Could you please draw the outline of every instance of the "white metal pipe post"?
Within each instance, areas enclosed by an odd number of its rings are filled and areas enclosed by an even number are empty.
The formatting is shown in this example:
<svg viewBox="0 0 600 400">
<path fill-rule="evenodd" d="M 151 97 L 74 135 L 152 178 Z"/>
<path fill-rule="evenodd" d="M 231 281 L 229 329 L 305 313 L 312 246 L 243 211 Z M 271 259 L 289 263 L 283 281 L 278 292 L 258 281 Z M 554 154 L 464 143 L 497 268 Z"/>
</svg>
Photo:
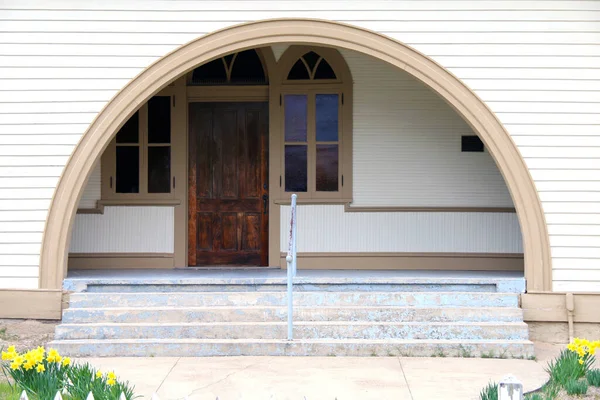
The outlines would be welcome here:
<svg viewBox="0 0 600 400">
<path fill-rule="evenodd" d="M 296 246 L 296 234 L 297 230 L 296 211 L 296 205 L 297 195 L 292 193 L 291 200 L 290 234 L 288 252 L 286 257 L 287 267 L 287 295 L 288 317 L 288 340 L 293 340 L 293 279 L 296 274 L 296 261 L 297 257 Z"/>
</svg>

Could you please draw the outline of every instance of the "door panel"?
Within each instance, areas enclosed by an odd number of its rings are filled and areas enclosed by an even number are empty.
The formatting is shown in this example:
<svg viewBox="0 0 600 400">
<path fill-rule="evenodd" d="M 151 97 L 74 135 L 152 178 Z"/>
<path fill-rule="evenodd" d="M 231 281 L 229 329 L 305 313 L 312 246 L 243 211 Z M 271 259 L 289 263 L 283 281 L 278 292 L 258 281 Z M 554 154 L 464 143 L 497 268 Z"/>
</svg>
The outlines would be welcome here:
<svg viewBox="0 0 600 400">
<path fill-rule="evenodd" d="M 267 103 L 189 103 L 189 210 L 188 265 L 267 265 L 268 253 L 268 202 Z"/>
</svg>

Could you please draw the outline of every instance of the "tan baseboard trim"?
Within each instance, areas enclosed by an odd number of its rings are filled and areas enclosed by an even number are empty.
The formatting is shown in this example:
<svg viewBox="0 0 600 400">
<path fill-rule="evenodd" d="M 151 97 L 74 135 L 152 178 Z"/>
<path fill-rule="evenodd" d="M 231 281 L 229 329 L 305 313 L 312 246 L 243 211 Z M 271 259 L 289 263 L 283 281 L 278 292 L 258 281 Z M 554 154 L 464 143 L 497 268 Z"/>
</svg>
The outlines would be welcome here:
<svg viewBox="0 0 600 400">
<path fill-rule="evenodd" d="M 485 213 L 516 213 L 515 207 L 409 207 L 389 206 L 371 207 L 351 206 L 346 203 L 345 206 L 345 212 L 462 212 Z"/>
<path fill-rule="evenodd" d="M 129 269 L 169 269 L 174 267 L 174 253 L 71 253 L 69 256 L 69 269 Z"/>
<path fill-rule="evenodd" d="M 567 294 L 549 292 L 547 293 L 528 293 L 521 295 L 521 304 L 524 314 L 524 320 L 527 322 L 568 322 L 567 299 Z M 573 322 L 578 323 L 600 323 L 600 293 L 573 293 L 573 308 L 572 312 Z"/>
<path fill-rule="evenodd" d="M 60 320 L 61 316 L 62 290 L 36 289 L 0 289 L 0 304 L 6 305 L 0 308 L 0 318 L 39 319 Z"/>
<path fill-rule="evenodd" d="M 79 209 L 77 210 L 77 214 L 104 214 L 104 207 L 102 206 L 97 207 L 99 208 L 87 208 Z"/>
<path fill-rule="evenodd" d="M 377 269 L 396 270 L 421 270 L 425 269 L 434 270 L 485 270 L 523 271 L 524 265 L 523 254 L 471 253 L 298 253 L 298 269 L 361 269 L 372 270 Z M 286 268 L 286 253 L 280 253 L 280 268 Z"/>
</svg>

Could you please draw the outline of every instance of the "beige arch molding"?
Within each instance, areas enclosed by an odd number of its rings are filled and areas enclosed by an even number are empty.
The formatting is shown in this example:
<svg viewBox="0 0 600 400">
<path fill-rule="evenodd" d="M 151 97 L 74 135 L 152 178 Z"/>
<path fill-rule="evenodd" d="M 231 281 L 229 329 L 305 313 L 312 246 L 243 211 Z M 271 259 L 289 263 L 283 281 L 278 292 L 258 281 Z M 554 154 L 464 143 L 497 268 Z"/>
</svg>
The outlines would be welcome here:
<svg viewBox="0 0 600 400">
<path fill-rule="evenodd" d="M 348 49 L 374 57 L 404 70 L 436 92 L 455 109 L 481 138 L 494 159 L 506 182 L 514 202 L 523 235 L 526 279 L 528 291 L 551 291 L 552 273 L 549 241 L 542 207 L 529 172 L 517 148 L 507 132 L 486 105 L 457 78 L 432 60 L 406 45 L 382 35 L 361 28 L 329 21 L 298 19 L 280 19 L 253 22 L 230 27 L 201 37 L 175 50 L 148 67 L 124 87 L 102 110 L 88 128 L 70 158 L 60 179 L 51 204 L 42 242 L 40 266 L 40 288 L 60 289 L 67 270 L 68 250 L 76 208 L 94 164 L 118 130 L 136 109 L 162 88 L 198 65 L 228 53 L 245 49 L 266 46 L 276 43 L 305 44 Z"/>
</svg>

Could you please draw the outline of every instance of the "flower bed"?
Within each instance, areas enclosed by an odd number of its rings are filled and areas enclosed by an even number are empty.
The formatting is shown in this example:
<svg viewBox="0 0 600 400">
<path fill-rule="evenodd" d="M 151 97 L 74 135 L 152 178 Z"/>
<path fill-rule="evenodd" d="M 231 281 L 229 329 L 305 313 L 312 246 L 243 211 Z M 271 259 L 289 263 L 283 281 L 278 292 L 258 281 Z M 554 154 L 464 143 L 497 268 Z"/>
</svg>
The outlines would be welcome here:
<svg viewBox="0 0 600 400">
<path fill-rule="evenodd" d="M 96 400 L 118 400 L 122 392 L 127 400 L 131 400 L 140 396 L 135 396 L 133 386 L 118 379 L 114 372 L 104 373 L 93 368 L 88 363 L 72 363 L 70 358 L 61 356 L 56 350 L 39 347 L 28 351 L 22 354 L 16 351 L 15 346 L 11 346 L 1 353 L 1 367 L 9 382 L 20 392 L 25 391 L 31 399 L 39 400 L 54 399 L 57 392 L 61 393 L 65 399 L 76 400 L 85 400 L 90 392 Z"/>
<path fill-rule="evenodd" d="M 596 399 L 595 395 L 600 393 L 600 369 L 591 369 L 595 361 L 595 353 L 600 347 L 600 341 L 591 341 L 579 338 L 575 338 L 560 354 L 556 359 L 549 362 L 546 370 L 550 378 L 547 384 L 538 391 L 525 396 L 525 400 L 582 399 L 590 390 L 595 392 L 591 398 Z M 480 392 L 480 400 L 497 400 L 497 384 L 491 383 Z"/>
</svg>

